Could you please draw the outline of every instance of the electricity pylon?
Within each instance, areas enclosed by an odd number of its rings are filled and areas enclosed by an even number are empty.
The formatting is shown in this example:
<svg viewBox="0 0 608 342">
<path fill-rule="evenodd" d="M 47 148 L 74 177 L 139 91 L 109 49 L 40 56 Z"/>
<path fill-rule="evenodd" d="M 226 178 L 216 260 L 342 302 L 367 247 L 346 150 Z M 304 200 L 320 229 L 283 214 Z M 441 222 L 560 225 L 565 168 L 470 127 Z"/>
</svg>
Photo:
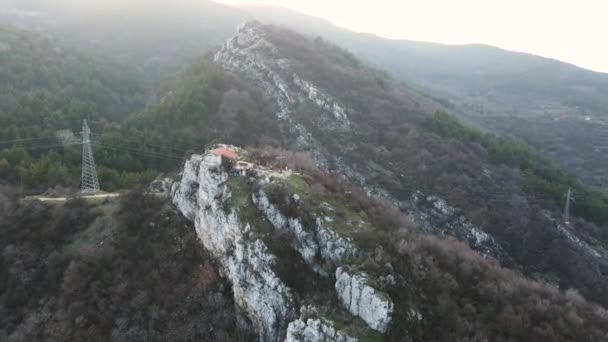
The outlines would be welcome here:
<svg viewBox="0 0 608 342">
<path fill-rule="evenodd" d="M 574 199 L 572 194 L 572 190 L 569 188 L 567 193 L 566 196 L 566 202 L 565 202 L 563 218 L 565 224 L 568 225 L 570 224 L 570 206 L 572 201 L 573 203 Z"/>
<path fill-rule="evenodd" d="M 95 193 L 100 191 L 98 178 L 95 165 L 91 146 L 90 141 L 90 130 L 86 120 L 84 120 L 82 130 L 82 144 L 83 148 L 82 153 L 82 163 L 81 186 L 81 193 Z"/>
</svg>

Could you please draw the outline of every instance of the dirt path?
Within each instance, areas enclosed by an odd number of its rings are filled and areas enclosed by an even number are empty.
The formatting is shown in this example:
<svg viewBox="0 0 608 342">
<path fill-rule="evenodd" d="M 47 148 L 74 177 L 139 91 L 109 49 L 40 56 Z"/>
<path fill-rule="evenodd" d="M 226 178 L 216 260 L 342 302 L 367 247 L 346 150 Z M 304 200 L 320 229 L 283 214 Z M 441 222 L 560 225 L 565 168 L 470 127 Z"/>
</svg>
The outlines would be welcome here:
<svg viewBox="0 0 608 342">
<path fill-rule="evenodd" d="M 77 197 L 57 197 L 35 196 L 30 196 L 25 198 L 27 199 L 34 200 L 38 200 L 44 202 L 64 202 L 70 199 L 80 198 L 87 199 L 96 199 L 111 198 L 118 197 L 121 195 L 118 193 L 102 193 L 104 194 L 85 195 Z"/>
</svg>

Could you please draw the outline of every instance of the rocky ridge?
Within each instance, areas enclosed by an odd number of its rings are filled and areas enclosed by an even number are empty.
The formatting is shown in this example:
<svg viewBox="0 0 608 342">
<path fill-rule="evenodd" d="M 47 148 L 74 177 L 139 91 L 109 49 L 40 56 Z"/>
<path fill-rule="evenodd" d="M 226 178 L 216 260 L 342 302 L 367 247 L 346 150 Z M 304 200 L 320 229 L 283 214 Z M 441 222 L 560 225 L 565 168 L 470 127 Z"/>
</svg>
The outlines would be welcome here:
<svg viewBox="0 0 608 342">
<path fill-rule="evenodd" d="M 460 240 L 468 243 L 471 248 L 485 255 L 490 255 L 498 259 L 505 258 L 506 254 L 501 247 L 492 237 L 470 222 L 454 208 L 448 205 L 446 201 L 436 196 L 426 195 L 418 190 L 412 197 L 411 205 L 408 211 L 409 215 L 422 231 L 429 233 L 454 236 Z"/>
<path fill-rule="evenodd" d="M 275 47 L 273 31 L 256 22 L 241 25 L 233 38 L 229 40 L 215 56 L 215 62 L 225 69 L 259 85 L 265 96 L 275 104 L 277 120 L 281 123 L 283 136 L 290 148 L 311 151 L 322 170 L 336 170 L 359 183 L 370 195 L 388 199 L 410 217 L 423 232 L 454 236 L 482 254 L 495 257 L 502 261 L 510 258 L 503 250 L 498 241 L 472 222 L 459 210 L 449 205 L 445 200 L 430 193 L 416 192 L 415 183 L 412 189 L 397 186 L 400 192 L 390 192 L 391 177 L 387 182 L 371 173 L 369 183 L 364 175 L 368 174 L 365 168 L 377 161 L 356 160 L 348 151 L 357 151 L 364 148 L 377 149 L 376 154 L 390 158 L 390 149 L 383 151 L 383 146 L 358 146 L 350 139 L 328 139 L 327 135 L 343 137 L 347 135 L 365 136 L 359 128 L 362 123 L 360 113 L 344 106 L 324 89 L 310 80 L 304 80 L 295 70 L 300 70 L 302 74 L 313 75 L 300 68 L 295 68 L 297 56 L 293 60 L 283 57 L 278 46 L 285 46 L 279 39 Z M 275 230 L 284 230 L 296 237 L 291 246 L 314 271 L 326 277 L 332 277 L 332 270 L 324 267 L 328 257 L 323 258 L 317 236 L 319 231 L 309 220 L 306 227 L 301 220 L 278 216 L 279 209 L 264 204 L 263 194 L 258 193 L 253 199 Z M 359 294 L 376 292 L 362 289 L 367 285 L 389 284 L 391 277 L 384 275 L 370 281 L 365 271 L 339 267 L 348 265 L 336 265 L 336 277 L 342 280 L 336 283 L 339 301 L 351 314 L 364 320 L 370 328 L 380 331 L 384 330 L 383 318 L 373 312 L 369 306 L 373 301 L 363 300 L 368 306 L 362 311 L 358 303 L 353 304 L 351 300 Z M 408 165 L 395 164 L 389 159 L 376 164 L 380 172 L 393 175 Z M 314 112 L 316 123 L 310 123 L 297 111 L 304 107 L 306 113 Z M 310 325 L 307 319 L 300 318 L 301 322 L 293 325 L 308 329 L 314 325 L 314 318 Z M 316 217 L 317 226 L 333 226 L 323 217 Z M 415 310 L 407 314 L 407 318 L 425 319 Z M 380 312 L 390 312 L 391 305 L 379 304 Z M 343 295 L 346 288 L 349 292 L 356 288 L 355 295 Z M 356 101 L 347 101 L 358 109 Z M 414 190 L 412 198 L 408 198 L 410 190 Z M 389 184 L 385 189 L 378 184 Z M 505 238 L 496 233 L 497 239 Z"/>
<path fill-rule="evenodd" d="M 335 328 L 331 320 L 323 317 L 311 318 L 308 314 L 311 305 L 296 295 L 275 272 L 276 257 L 269 248 L 261 234 L 248 221 L 232 203 L 234 195 L 227 184 L 231 181 L 231 177 L 218 158 L 212 155 L 193 155 L 185 164 L 180 180 L 174 184 L 171 191 L 173 202 L 186 218 L 193 222 L 200 240 L 219 262 L 224 275 L 231 283 L 235 301 L 251 321 L 262 341 L 302 340 L 309 341 L 356 341 L 357 337 Z M 389 297 L 368 281 L 371 275 L 353 271 L 344 271 L 339 267 L 358 254 L 359 250 L 351 240 L 345 238 L 325 227 L 318 220 L 313 234 L 306 233 L 311 229 L 296 219 L 288 217 L 280 212 L 261 191 L 251 195 L 250 200 L 256 203 L 260 215 L 264 215 L 276 230 L 289 229 L 294 235 L 293 248 L 312 269 L 325 277 L 333 276 L 320 261 L 327 260 L 336 268 L 335 294 L 346 310 L 363 321 L 369 328 L 382 333 L 388 330 L 392 316 L 393 306 Z M 258 186 L 264 183 L 265 179 L 260 179 Z"/>
<path fill-rule="evenodd" d="M 326 270 L 322 267 L 324 263 L 330 262 L 334 265 L 340 265 L 351 259 L 356 258 L 360 253 L 358 247 L 350 240 L 342 237 L 336 233 L 324 227 L 320 218 L 317 219 L 312 231 L 305 229 L 302 223 L 296 218 L 288 218 L 271 203 L 263 189 L 261 187 L 252 197 L 254 202 L 276 229 L 288 229 L 294 237 L 294 247 L 306 262 L 312 267 L 314 271 L 326 277 L 329 276 L 331 270 Z"/>
<path fill-rule="evenodd" d="M 262 25 L 256 22 L 249 22 L 239 26 L 235 35 L 224 44 L 214 57 L 214 61 L 222 66 L 226 70 L 240 74 L 246 78 L 257 83 L 267 96 L 275 102 L 277 110 L 276 114 L 281 123 L 286 135 L 292 136 L 297 148 L 314 151 L 315 157 L 320 164 L 328 164 L 327 152 L 323 147 L 304 126 L 294 119 L 294 108 L 305 99 L 312 101 L 329 117 L 327 122 L 337 123 L 335 127 L 349 127 L 349 122 L 346 110 L 332 97 L 327 95 L 311 82 L 303 79 L 290 69 L 290 60 L 282 59 L 277 48 L 266 39 L 266 34 Z"/>
<path fill-rule="evenodd" d="M 228 174 L 220 169 L 221 165 L 216 163 L 216 159 L 196 155 L 186 162 L 180 181 L 173 186 L 172 193 L 173 202 L 186 218 L 194 222 L 197 234 L 203 244 L 216 258 L 220 263 L 225 276 L 233 285 L 233 292 L 236 303 L 247 313 L 263 341 L 279 341 L 289 322 L 295 318 L 294 298 L 291 292 L 272 270 L 275 258 L 261 240 L 249 237 L 251 226 L 241 224 L 235 209 L 224 210 L 223 199 L 230 198 L 230 192 L 224 185 L 228 178 Z"/>
<path fill-rule="evenodd" d="M 324 129 L 338 132 L 353 129 L 355 125 L 349 118 L 349 110 L 336 99 L 311 81 L 304 79 L 291 69 L 292 61 L 281 56 L 279 50 L 268 38 L 267 29 L 260 23 L 255 21 L 242 24 L 237 29 L 235 35 L 224 44 L 214 57 L 214 61 L 226 70 L 237 74 L 260 85 L 265 95 L 275 102 L 277 119 L 282 123 L 284 134 L 288 140 L 293 140 L 297 149 L 307 150 L 312 153 L 321 168 L 327 168 L 331 161 L 343 173 L 366 189 L 370 196 L 386 198 L 402 209 L 423 227 L 427 227 L 426 231 L 451 235 L 467 243 L 473 248 L 485 254 L 500 257 L 506 255 L 499 244 L 482 230 L 469 222 L 461 215 L 456 215 L 453 208 L 447 211 L 438 210 L 432 206 L 424 205 L 415 196 L 409 201 L 399 201 L 386 190 L 368 183 L 365 176 L 343 161 L 340 156 L 328 152 L 324 146 L 295 117 L 295 108 L 308 100 L 320 110 Z M 438 222 L 449 222 L 449 229 L 437 228 Z M 443 199 L 433 196 L 433 200 L 450 208 Z"/>
</svg>

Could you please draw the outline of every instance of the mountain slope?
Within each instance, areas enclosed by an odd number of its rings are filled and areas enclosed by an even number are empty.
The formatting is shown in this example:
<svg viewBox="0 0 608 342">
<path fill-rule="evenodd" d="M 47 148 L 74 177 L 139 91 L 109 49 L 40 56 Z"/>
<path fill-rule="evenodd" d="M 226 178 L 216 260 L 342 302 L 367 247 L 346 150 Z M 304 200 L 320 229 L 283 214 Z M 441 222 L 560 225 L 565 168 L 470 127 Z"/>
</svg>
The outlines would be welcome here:
<svg viewBox="0 0 608 342">
<path fill-rule="evenodd" d="M 105 2 L 96 6 L 60 2 L 28 1 L 9 1 L 0 5 L 0 16 L 5 22 L 40 31 L 84 49 L 141 68 L 151 89 L 157 90 L 159 80 L 183 68 L 203 52 L 211 50 L 230 36 L 235 25 L 251 18 L 284 25 L 313 36 L 322 36 L 355 53 L 367 62 L 392 72 L 402 80 L 418 87 L 452 110 L 468 123 L 484 129 L 513 137 L 529 144 L 581 178 L 586 184 L 604 190 L 608 187 L 604 170 L 608 164 L 604 135 L 608 108 L 604 95 L 608 89 L 608 77 L 604 74 L 591 72 L 565 63 L 521 53 L 516 53 L 482 45 L 454 46 L 402 40 L 385 39 L 368 34 L 358 34 L 337 27 L 326 21 L 279 8 L 260 6 L 235 8 L 210 2 L 181 0 L 165 7 L 162 2 Z"/>
<path fill-rule="evenodd" d="M 483 97 L 485 101 L 494 105 L 501 105 L 509 109 L 526 110 L 535 110 L 553 103 L 569 108 L 578 107 L 580 112 L 606 112 L 608 102 L 603 95 L 608 89 L 608 74 L 594 72 L 565 63 L 529 54 L 512 52 L 485 45 L 446 45 L 405 40 L 385 39 L 370 34 L 356 33 L 337 27 L 329 22 L 285 9 L 262 6 L 244 6 L 243 9 L 248 10 L 261 20 L 290 27 L 313 36 L 319 35 L 337 43 L 372 63 L 392 72 L 401 79 L 419 84 L 439 95 L 447 95 L 457 103 L 476 97 Z"/>
<path fill-rule="evenodd" d="M 234 172 L 236 165 L 212 153 L 191 156 L 186 162 L 179 180 L 172 188 L 173 202 L 186 218 L 192 222 L 202 243 L 216 259 L 232 287 L 235 301 L 251 321 L 260 341 L 442 341 L 463 339 L 505 341 L 549 340 L 556 341 L 578 340 L 587 341 L 602 340 L 606 335 L 606 310 L 587 302 L 574 291 L 565 293 L 548 284 L 526 280 L 456 241 L 423 234 L 390 204 L 370 198 L 362 189 L 342 178 L 314 169 L 314 164 L 304 163 L 302 158 L 287 159 L 304 168 L 302 172 L 281 172 L 271 165 L 252 164 L 245 178 Z M 257 155 L 231 146 L 222 146 L 240 154 L 244 161 L 262 158 L 268 149 Z M 286 162 L 270 157 L 272 165 Z"/>
<path fill-rule="evenodd" d="M 81 139 L 72 132 L 79 132 L 84 119 L 120 122 L 131 112 L 145 106 L 147 97 L 138 73 L 127 67 L 77 52 L 60 43 L 36 34 L 2 26 L 0 30 L 0 87 L 3 91 L 0 95 L 0 175 L 3 181 L 14 183 L 21 181 L 24 186 L 33 188 L 72 184 L 79 173 L 79 150 L 72 145 Z"/>
<path fill-rule="evenodd" d="M 60 340 L 65 341 L 147 341 L 204 340 L 241 341 L 248 340 L 248 333 L 239 331 L 236 322 L 238 316 L 226 282 L 219 277 L 217 265 L 199 244 L 195 233 L 164 197 L 133 192 L 118 200 L 97 204 L 76 200 L 60 205 L 20 201 L 13 190 L 0 186 L 0 251 L 0 341 Z"/>
<path fill-rule="evenodd" d="M 204 58 L 185 72 L 180 83 L 155 106 L 103 127 L 96 147 L 121 147 L 120 154 L 97 150 L 100 161 L 127 170 L 145 166 L 141 159 L 132 158 L 136 152 L 160 157 L 153 170 L 179 169 L 183 155 L 192 154 L 171 194 L 175 205 L 194 227 L 188 225 L 163 201 L 150 196 L 127 196 L 119 209 L 94 225 L 95 213 L 80 201 L 59 209 L 23 207 L 18 216 L 2 213 L 3 251 L 0 279 L 2 310 L 20 310 L 20 316 L 5 315 L 0 332 L 25 341 L 34 336 L 102 336 L 114 339 L 239 339 L 232 328 L 237 324 L 252 325 L 262 340 L 330 335 L 343 342 L 349 336 L 379 340 L 458 340 L 603 340 L 606 336 L 606 311 L 594 302 L 606 306 L 607 197 L 589 191 L 524 146 L 462 126 L 445 112 L 445 106 L 376 70 L 368 68 L 353 55 L 322 39 L 312 40 L 294 32 L 253 22 L 245 25 L 210 59 Z M 213 156 L 195 154 L 216 139 L 267 147 L 245 160 L 270 164 L 258 167 L 261 174 L 236 177 L 230 165 Z M 560 194 L 570 186 L 580 188 L 571 225 L 560 221 Z M 213 282 L 206 293 L 205 284 L 216 270 L 194 246 L 194 232 L 216 259 L 228 281 Z M 75 255 L 47 255 L 65 245 L 76 248 Z M 291 176 L 277 169 L 289 164 L 303 172 Z M 16 205 L 3 200 L 1 209 L 14 213 Z M 146 316 L 140 307 L 151 303 L 153 311 Z M 29 302 L 21 289 L 28 288 L 34 295 Z M 131 299 L 128 309 L 122 305 L 121 295 Z M 230 298 L 250 320 L 242 319 Z M 144 139 L 121 140 L 144 133 Z M 58 322 L 48 322 L 47 317 L 61 317 Z M 34 269 L 34 279 L 23 275 Z M 209 309 L 222 312 L 211 317 Z M 53 289 L 39 287 L 49 282 Z"/>
<path fill-rule="evenodd" d="M 154 87 L 158 81 L 190 64 L 200 55 L 218 46 L 232 34 L 235 26 L 249 17 L 240 10 L 208 1 L 179 0 L 172 1 L 170 5 L 163 1 L 107 1 L 91 3 L 87 1 L 32 1 L 9 1 L 0 5 L 0 16 L 4 22 L 52 36 L 76 48 L 85 49 L 90 53 L 94 53 L 143 70 L 150 86 Z"/>
<path fill-rule="evenodd" d="M 480 250 L 490 249 L 507 264 L 513 263 L 529 274 L 537 273 L 566 287 L 576 287 L 591 299 L 605 298 L 605 230 L 607 199 L 587 190 L 530 151 L 507 140 L 499 140 L 465 128 L 445 117 L 433 114 L 445 107 L 411 88 L 401 85 L 381 72 L 367 68 L 352 55 L 320 39 L 313 41 L 292 32 L 277 28 L 265 29 L 268 40 L 257 36 L 243 37 L 242 48 L 237 43 L 223 49 L 216 57 L 218 63 L 236 75 L 228 75 L 210 62 L 202 62 L 185 73 L 186 81 L 162 100 L 159 106 L 133 115 L 123 123 L 108 125 L 94 137 L 98 143 L 95 147 L 104 186 L 108 189 L 129 185 L 153 177 L 155 172 L 172 170 L 185 154 L 217 139 L 231 139 L 240 144 L 271 144 L 312 151 L 319 162 L 327 169 L 337 169 L 367 186 L 369 190 L 390 198 L 411 215 L 423 220 L 422 224 L 432 230 L 457 236 Z M 53 162 L 54 156 L 36 161 L 33 167 L 23 168 L 23 155 L 8 151 L 0 161 L 5 170 L 8 163 L 14 183 L 18 181 L 19 172 L 43 183 L 49 181 L 38 176 L 51 174 L 65 180 L 65 169 Z M 566 230 L 560 228 L 559 221 L 562 196 L 570 186 L 580 190 L 574 209 L 577 216 L 596 222 L 601 227 L 581 221 Z M 423 207 L 443 202 L 414 195 L 418 191 L 441 196 L 452 206 L 463 209 L 467 218 L 461 221 L 459 210 L 429 214 Z M 498 241 L 499 249 L 485 246 L 487 239 L 477 240 L 477 231 L 484 231 Z M 77 171 L 78 150 L 68 153 Z M 556 258 L 564 249 L 570 253 L 567 258 Z M 542 244 L 547 238 L 551 243 L 549 247 Z"/>
<path fill-rule="evenodd" d="M 565 63 L 524 53 L 517 53 L 483 45 L 453 46 L 414 41 L 385 39 L 373 35 L 355 33 L 337 27 L 329 22 L 284 9 L 262 6 L 246 6 L 242 9 L 248 11 L 255 17 L 267 23 L 276 23 L 313 36 L 321 36 L 351 51 L 367 62 L 389 71 L 402 80 L 423 89 L 451 109 L 470 124 L 524 141 L 576 174 L 589 185 L 604 190 L 608 189 L 604 170 L 608 165 L 603 132 L 607 121 L 608 105 L 605 95 L 608 91 L 608 75 L 587 70 Z M 564 140 L 562 132 L 567 132 L 568 138 Z"/>
<path fill-rule="evenodd" d="M 587 191 L 577 206 L 580 215 L 598 223 L 599 227 L 581 220 L 569 227 L 561 226 L 560 218 L 561 193 L 569 186 L 581 187 L 525 147 L 463 127 L 447 115 L 434 114 L 441 106 L 410 88 L 401 85 L 377 71 L 365 67 L 349 53 L 319 39 L 312 41 L 289 30 L 252 23 L 241 27 L 236 35 L 215 56 L 215 60 L 227 70 L 256 84 L 273 101 L 284 139 L 290 148 L 310 151 L 323 169 L 336 170 L 361 183 L 370 192 L 389 199 L 417 221 L 437 233 L 454 235 L 468 242 L 471 247 L 482 251 L 488 238 L 476 236 L 479 230 L 494 238 L 500 248 L 489 248 L 500 258 L 502 248 L 507 252 L 502 261 L 507 264 L 511 263 L 530 274 L 539 272 L 565 286 L 578 288 L 591 299 L 604 303 L 606 268 L 606 197 Z M 438 195 L 463 211 L 446 208 L 442 201 L 426 195 Z M 570 254 L 566 257 L 554 257 L 566 251 Z"/>
</svg>

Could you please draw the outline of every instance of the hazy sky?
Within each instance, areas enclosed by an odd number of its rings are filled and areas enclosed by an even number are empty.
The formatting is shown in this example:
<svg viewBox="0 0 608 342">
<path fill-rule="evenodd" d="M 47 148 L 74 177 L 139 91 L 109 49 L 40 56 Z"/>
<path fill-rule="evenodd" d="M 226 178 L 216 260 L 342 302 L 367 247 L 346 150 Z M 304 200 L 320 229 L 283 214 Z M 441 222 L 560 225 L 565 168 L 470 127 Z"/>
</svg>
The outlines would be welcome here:
<svg viewBox="0 0 608 342">
<path fill-rule="evenodd" d="M 262 3 L 282 6 L 327 19 L 340 26 L 359 32 L 370 32 L 384 37 L 409 39 L 453 44 L 484 43 L 515 51 L 528 52 L 569 62 L 593 70 L 608 72 L 608 0 L 387 0 L 215 0 L 227 4 Z"/>
</svg>

